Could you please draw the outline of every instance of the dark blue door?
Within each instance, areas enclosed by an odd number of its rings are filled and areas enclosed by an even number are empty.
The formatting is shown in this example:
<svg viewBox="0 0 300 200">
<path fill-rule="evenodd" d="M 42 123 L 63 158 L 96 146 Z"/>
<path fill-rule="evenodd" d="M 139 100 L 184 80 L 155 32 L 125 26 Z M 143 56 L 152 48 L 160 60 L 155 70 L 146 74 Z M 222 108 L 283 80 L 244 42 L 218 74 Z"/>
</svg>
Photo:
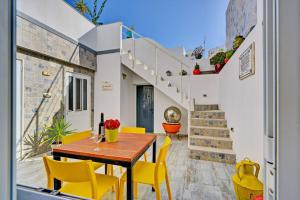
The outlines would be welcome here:
<svg viewBox="0 0 300 200">
<path fill-rule="evenodd" d="M 147 85 L 143 85 L 141 86 L 137 86 L 137 126 L 140 127 L 145 127 L 147 132 L 153 132 L 154 126 L 154 91 L 153 86 Z"/>
</svg>

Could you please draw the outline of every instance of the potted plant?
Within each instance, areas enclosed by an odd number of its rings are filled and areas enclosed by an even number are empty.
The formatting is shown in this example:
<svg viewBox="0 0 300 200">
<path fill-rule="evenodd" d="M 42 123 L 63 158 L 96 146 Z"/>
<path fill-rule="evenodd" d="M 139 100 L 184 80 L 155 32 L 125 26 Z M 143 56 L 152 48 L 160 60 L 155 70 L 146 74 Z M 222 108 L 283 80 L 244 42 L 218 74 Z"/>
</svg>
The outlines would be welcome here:
<svg viewBox="0 0 300 200">
<path fill-rule="evenodd" d="M 226 57 L 226 56 L 225 52 L 219 52 L 213 56 L 210 60 L 210 64 L 215 66 L 215 71 L 216 73 L 220 72 L 225 63 L 224 62 L 224 61 Z"/>
<path fill-rule="evenodd" d="M 225 65 L 226 64 L 232 56 L 234 54 L 235 50 L 231 49 L 233 50 L 230 50 L 226 52 L 226 56 L 224 60 Z"/>
<path fill-rule="evenodd" d="M 107 142 L 117 142 L 119 129 L 120 125 L 120 124 L 119 120 L 115 119 L 116 120 L 112 119 L 108 119 L 110 120 L 106 120 L 104 124 L 105 130 L 105 137 Z"/>
<path fill-rule="evenodd" d="M 187 74 L 188 73 L 184 70 L 181 70 L 179 74 L 181 76 L 186 76 Z"/>
<path fill-rule="evenodd" d="M 166 72 L 167 77 L 168 76 L 172 76 L 172 72 L 169 70 L 167 71 Z"/>
<path fill-rule="evenodd" d="M 196 60 L 197 59 L 201 59 L 203 56 L 203 54 L 205 50 L 202 46 L 198 46 L 200 47 L 195 48 L 192 53 L 191 56 L 194 56 Z"/>
<path fill-rule="evenodd" d="M 45 143 L 46 138 L 45 129 L 42 130 L 44 131 L 39 132 L 35 131 L 34 134 L 35 135 L 27 135 L 24 140 L 24 145 L 27 147 L 23 149 L 26 152 L 22 158 L 23 159 L 36 156 L 44 153 L 50 150 L 49 148 L 49 144 L 47 143 Z"/>
<path fill-rule="evenodd" d="M 46 131 L 46 138 L 47 138 L 45 142 L 46 142 L 51 145 L 52 145 L 52 148 L 60 144 L 61 144 L 62 137 L 63 137 L 74 132 L 76 130 L 69 130 L 71 124 L 65 121 L 64 118 L 59 118 L 61 119 L 56 119 L 52 125 L 53 126 L 48 127 Z"/>
<path fill-rule="evenodd" d="M 239 35 L 235 37 L 233 44 L 233 49 L 236 50 L 238 49 L 241 44 L 242 44 L 245 39 L 242 35 Z"/>
<path fill-rule="evenodd" d="M 193 71 L 193 75 L 200 75 L 201 74 L 200 67 L 197 62 L 196 64 Z"/>
</svg>

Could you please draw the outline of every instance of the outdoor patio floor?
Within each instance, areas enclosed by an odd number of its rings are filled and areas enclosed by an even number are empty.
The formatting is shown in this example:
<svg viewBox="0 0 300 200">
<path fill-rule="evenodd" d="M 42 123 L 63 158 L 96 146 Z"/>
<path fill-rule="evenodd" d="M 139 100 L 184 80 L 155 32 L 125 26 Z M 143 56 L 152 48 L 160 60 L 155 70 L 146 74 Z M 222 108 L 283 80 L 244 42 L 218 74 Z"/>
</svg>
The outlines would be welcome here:
<svg viewBox="0 0 300 200">
<path fill-rule="evenodd" d="M 188 142 L 187 138 L 180 138 L 182 139 L 172 138 L 173 143 L 169 151 L 167 165 L 170 178 L 173 200 L 235 200 L 233 186 L 231 181 L 231 177 L 235 170 L 234 165 L 198 160 L 189 159 L 189 151 L 187 147 Z M 41 158 L 27 159 L 26 161 L 18 162 L 17 167 L 17 183 L 20 184 L 36 187 L 46 187 L 46 176 Z M 155 199 L 155 193 L 151 191 L 151 187 L 149 186 L 139 184 L 138 199 L 149 200 Z M 161 187 L 162 200 L 167 200 L 168 198 L 165 183 Z M 115 193 L 108 193 L 103 199 L 108 200 L 115 199 Z M 164 137 L 160 136 L 158 139 L 158 147 L 162 144 Z M 115 165 L 114 169 L 117 176 L 119 176 L 119 167 Z M 152 150 L 151 148 L 146 154 L 149 154 L 148 158 L 151 158 Z M 99 172 L 103 172 L 103 169 L 99 169 Z"/>
</svg>

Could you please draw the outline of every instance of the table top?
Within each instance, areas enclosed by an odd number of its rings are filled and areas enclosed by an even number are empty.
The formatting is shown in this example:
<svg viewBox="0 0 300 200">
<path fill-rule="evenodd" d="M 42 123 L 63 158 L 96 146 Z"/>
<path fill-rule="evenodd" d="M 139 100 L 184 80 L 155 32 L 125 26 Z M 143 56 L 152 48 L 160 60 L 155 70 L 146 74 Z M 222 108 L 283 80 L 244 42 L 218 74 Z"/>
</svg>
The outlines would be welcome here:
<svg viewBox="0 0 300 200">
<path fill-rule="evenodd" d="M 97 143 L 92 139 L 88 138 L 69 144 L 63 145 L 53 148 L 53 155 L 58 154 L 70 155 L 78 156 L 103 159 L 117 161 L 128 162 L 130 163 L 135 160 L 145 152 L 156 139 L 156 135 L 152 134 L 138 134 L 122 133 L 118 135 L 118 141 L 114 143 L 103 142 Z M 95 149 L 98 147 L 98 150 Z"/>
</svg>

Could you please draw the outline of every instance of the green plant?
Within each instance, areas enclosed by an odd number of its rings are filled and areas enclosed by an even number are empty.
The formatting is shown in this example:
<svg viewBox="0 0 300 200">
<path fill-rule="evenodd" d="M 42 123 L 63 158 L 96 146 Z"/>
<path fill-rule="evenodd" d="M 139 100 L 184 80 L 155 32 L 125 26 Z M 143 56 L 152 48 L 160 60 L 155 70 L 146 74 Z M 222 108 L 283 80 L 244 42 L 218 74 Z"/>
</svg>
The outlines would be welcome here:
<svg viewBox="0 0 300 200">
<path fill-rule="evenodd" d="M 233 48 L 234 50 L 238 49 L 241 44 L 242 44 L 245 39 L 242 35 L 237 35 L 239 36 L 236 36 L 234 41 L 233 44 Z"/>
<path fill-rule="evenodd" d="M 233 50 L 228 50 L 226 53 L 226 58 L 229 59 L 231 58 L 235 51 L 236 50 L 231 49 Z"/>
<path fill-rule="evenodd" d="M 25 145 L 24 151 L 26 152 L 23 157 L 22 159 L 28 158 L 29 157 L 33 157 L 40 154 L 44 153 L 50 150 L 49 147 L 48 143 L 45 142 L 46 138 L 45 130 L 44 128 L 42 132 L 38 132 L 36 131 L 35 130 L 34 135 L 27 135 L 24 140 L 24 147 Z"/>
<path fill-rule="evenodd" d="M 224 60 L 226 57 L 226 53 L 224 52 L 219 52 L 213 56 L 210 60 L 210 64 L 213 65 L 220 64 L 224 64 Z"/>
<path fill-rule="evenodd" d="M 75 0 L 75 7 L 79 12 L 83 14 L 83 15 L 88 14 L 91 19 L 92 22 L 96 25 L 102 24 L 103 23 L 99 22 L 100 17 L 104 9 L 107 2 L 107 0 L 103 0 L 103 1 L 99 9 L 98 8 L 98 4 L 99 0 L 94 0 L 93 4 L 93 8 L 91 9 L 85 1 L 86 0 Z"/>
<path fill-rule="evenodd" d="M 54 144 L 52 143 L 59 144 L 61 141 L 63 136 L 70 134 L 75 131 L 73 130 L 69 130 L 71 124 L 65 121 L 64 118 L 59 119 L 55 120 L 52 126 L 48 127 L 46 133 L 47 138 L 46 141 L 49 144 Z"/>
</svg>

